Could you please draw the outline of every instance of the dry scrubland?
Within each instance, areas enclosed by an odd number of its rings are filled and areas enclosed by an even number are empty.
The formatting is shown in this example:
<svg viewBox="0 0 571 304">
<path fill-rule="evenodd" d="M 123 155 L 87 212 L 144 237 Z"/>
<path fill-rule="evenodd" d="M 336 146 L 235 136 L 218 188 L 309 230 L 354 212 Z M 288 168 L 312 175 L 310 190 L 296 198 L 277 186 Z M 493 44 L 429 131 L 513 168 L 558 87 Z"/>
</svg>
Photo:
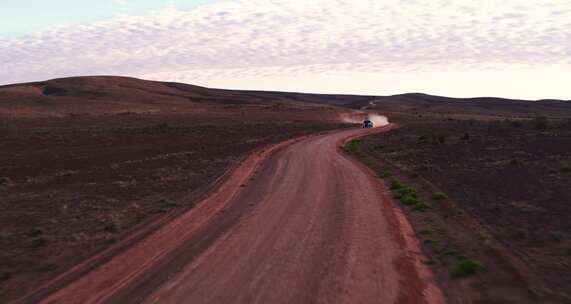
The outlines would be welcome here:
<svg viewBox="0 0 571 304">
<path fill-rule="evenodd" d="M 186 210 L 228 170 L 254 149 L 290 138 L 342 127 L 335 122 L 340 109 L 301 103 L 281 98 L 245 96 L 185 85 L 156 83 L 124 78 L 97 77 L 59 80 L 42 83 L 0 88 L 0 224 L 0 299 L 9 300 L 22 295 L 97 252 L 126 237 L 138 228 L 179 214 Z"/>
<path fill-rule="evenodd" d="M 403 115 L 401 127 L 386 134 L 368 137 L 355 144 L 354 152 L 377 171 L 394 193 L 395 199 L 412 222 L 428 258 L 426 262 L 436 273 L 450 299 L 470 298 L 488 303 L 534 303 L 541 301 L 556 303 L 569 300 L 571 261 L 571 191 L 571 120 L 537 118 L 525 120 L 507 119 L 481 121 L 470 119 L 462 120 L 423 115 L 409 116 Z"/>
<path fill-rule="evenodd" d="M 456 99 L 419 94 L 408 94 L 384 97 L 217 90 L 182 84 L 154 82 L 120 77 L 80 77 L 0 87 L 0 298 L 8 302 L 27 293 L 83 260 L 138 231 L 153 229 L 186 210 L 224 174 L 250 152 L 260 147 L 294 137 L 349 126 L 336 123 L 343 107 L 385 113 L 402 127 L 389 133 L 353 142 L 344 150 L 361 158 L 384 178 L 394 197 L 413 224 L 431 266 L 451 303 L 470 301 L 474 303 L 533 303 L 550 299 L 555 303 L 568 299 L 570 243 L 569 208 L 571 132 L 567 118 L 571 117 L 571 103 L 567 101 L 517 101 L 492 98 Z M 539 115 L 550 116 L 558 121 L 529 120 Z"/>
</svg>

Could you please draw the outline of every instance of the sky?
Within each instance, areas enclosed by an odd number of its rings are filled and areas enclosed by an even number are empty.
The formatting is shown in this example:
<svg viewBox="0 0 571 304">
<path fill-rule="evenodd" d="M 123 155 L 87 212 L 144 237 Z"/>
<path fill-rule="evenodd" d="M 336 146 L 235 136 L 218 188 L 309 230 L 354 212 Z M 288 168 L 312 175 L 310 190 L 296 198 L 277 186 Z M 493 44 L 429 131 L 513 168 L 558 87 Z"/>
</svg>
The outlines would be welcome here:
<svg viewBox="0 0 571 304">
<path fill-rule="evenodd" d="M 459 97 L 491 96 L 526 99 L 556 98 L 570 100 L 571 94 L 571 0 L 536 1 L 532 0 L 461 1 L 443 0 L 422 1 L 418 0 L 186 0 L 3 0 L 0 12 L 0 85 L 82 75 L 122 75 L 155 80 L 174 81 L 219 88 L 386 95 L 413 92 Z"/>
</svg>

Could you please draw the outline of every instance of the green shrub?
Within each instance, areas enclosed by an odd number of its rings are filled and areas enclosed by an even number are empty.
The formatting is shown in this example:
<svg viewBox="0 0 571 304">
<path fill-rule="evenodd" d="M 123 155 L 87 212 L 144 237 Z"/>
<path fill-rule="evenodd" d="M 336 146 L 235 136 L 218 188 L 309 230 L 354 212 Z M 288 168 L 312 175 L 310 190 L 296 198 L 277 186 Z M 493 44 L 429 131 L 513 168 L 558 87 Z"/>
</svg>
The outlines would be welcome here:
<svg viewBox="0 0 571 304">
<path fill-rule="evenodd" d="M 404 186 L 397 180 L 392 180 L 391 183 L 390 188 L 393 190 L 401 189 Z"/>
<path fill-rule="evenodd" d="M 423 212 L 429 209 L 431 209 L 431 205 L 426 203 L 418 202 L 415 205 L 413 210 L 416 211 Z"/>
<path fill-rule="evenodd" d="M 355 153 L 360 149 L 361 141 L 361 140 L 356 139 L 348 142 L 343 148 L 343 150 L 346 154 L 351 155 Z"/>
<path fill-rule="evenodd" d="M 446 199 L 448 198 L 447 194 L 446 194 L 442 192 L 434 192 L 432 195 L 432 199 L 435 200 L 441 200 Z"/>
<path fill-rule="evenodd" d="M 406 205 L 415 205 L 419 203 L 417 198 L 412 196 L 404 196 L 400 198 L 401 202 Z"/>
<path fill-rule="evenodd" d="M 402 197 L 409 196 L 416 198 L 417 198 L 417 192 L 414 188 L 408 187 L 403 187 L 399 189 L 396 195 L 400 198 Z"/>
<path fill-rule="evenodd" d="M 450 275 L 453 278 L 462 278 L 471 276 L 481 272 L 485 270 L 485 268 L 482 263 L 474 259 L 466 258 L 468 259 L 463 259 L 459 261 L 455 267 L 451 272 Z"/>
</svg>

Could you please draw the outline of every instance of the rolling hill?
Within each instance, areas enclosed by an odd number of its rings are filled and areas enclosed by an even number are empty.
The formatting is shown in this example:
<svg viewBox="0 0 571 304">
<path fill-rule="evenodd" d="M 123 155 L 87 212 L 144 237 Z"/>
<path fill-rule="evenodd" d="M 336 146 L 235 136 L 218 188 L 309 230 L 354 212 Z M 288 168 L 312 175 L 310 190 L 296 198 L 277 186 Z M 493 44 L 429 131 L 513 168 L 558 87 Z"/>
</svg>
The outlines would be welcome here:
<svg viewBox="0 0 571 304">
<path fill-rule="evenodd" d="M 454 98 L 415 93 L 411 93 L 388 96 L 380 96 L 325 94 L 215 89 L 179 83 L 151 81 L 125 77 L 106 76 L 63 78 L 40 82 L 0 86 L 0 114 L 54 115 L 54 113 L 114 113 L 124 111 L 144 112 L 163 111 L 190 111 L 210 106 L 248 105 L 267 105 L 281 103 L 305 107 L 317 104 L 331 106 L 339 106 L 357 109 L 364 108 L 388 113 L 401 112 L 420 114 L 425 113 L 531 117 L 542 115 L 559 118 L 571 116 L 571 101 L 555 100 L 539 100 L 535 101 L 506 99 L 490 97 L 466 98 Z"/>
</svg>

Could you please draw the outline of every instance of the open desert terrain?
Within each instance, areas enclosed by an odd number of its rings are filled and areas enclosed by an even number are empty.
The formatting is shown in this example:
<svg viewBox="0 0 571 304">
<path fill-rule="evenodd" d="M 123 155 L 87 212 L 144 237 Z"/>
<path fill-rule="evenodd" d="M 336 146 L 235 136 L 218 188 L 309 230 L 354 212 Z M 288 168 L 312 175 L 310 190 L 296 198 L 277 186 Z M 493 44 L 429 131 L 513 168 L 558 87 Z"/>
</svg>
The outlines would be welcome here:
<svg viewBox="0 0 571 304">
<path fill-rule="evenodd" d="M 562 303 L 569 301 L 569 273 L 571 265 L 569 208 L 571 180 L 571 120 L 539 118 L 529 119 L 512 118 L 478 120 L 474 119 L 458 119 L 439 115 L 431 117 L 425 114 L 412 118 L 387 134 L 375 135 L 363 139 L 356 154 L 374 169 L 393 191 L 395 199 L 411 221 L 427 255 L 426 263 L 434 270 L 451 298 L 459 299 L 469 294 L 477 294 L 488 301 L 519 303 L 525 302 Z M 466 258 L 483 265 L 481 276 L 467 280 L 472 284 L 460 284 L 450 277 Z M 418 192 L 413 201 L 398 195 L 402 188 L 412 188 Z"/>
<path fill-rule="evenodd" d="M 0 298 L 9 303 L 178 303 L 189 298 L 198 303 L 267 302 L 329 303 L 338 301 L 416 303 L 558 303 L 569 300 L 568 285 L 571 228 L 568 222 L 571 155 L 571 102 L 558 100 L 522 101 L 492 98 L 454 99 L 413 93 L 386 97 L 222 90 L 121 77 L 97 77 L 69 78 L 0 87 Z M 362 119 L 384 114 L 392 124 L 361 130 Z M 405 197 L 415 201 L 402 205 Z"/>
<path fill-rule="evenodd" d="M 163 84 L 124 78 L 99 77 L 55 80 L 44 83 L 0 87 L 0 172 L 1 182 L 0 221 L 2 225 L 0 240 L 1 287 L 0 298 L 7 300 L 14 299 L 90 256 L 127 237 L 135 230 L 151 223 L 165 221 L 191 208 L 198 198 L 216 185 L 217 180 L 255 149 L 292 138 L 342 127 L 335 117 L 344 110 L 327 106 L 314 105 L 279 99 L 249 98 L 185 85 Z"/>
</svg>

